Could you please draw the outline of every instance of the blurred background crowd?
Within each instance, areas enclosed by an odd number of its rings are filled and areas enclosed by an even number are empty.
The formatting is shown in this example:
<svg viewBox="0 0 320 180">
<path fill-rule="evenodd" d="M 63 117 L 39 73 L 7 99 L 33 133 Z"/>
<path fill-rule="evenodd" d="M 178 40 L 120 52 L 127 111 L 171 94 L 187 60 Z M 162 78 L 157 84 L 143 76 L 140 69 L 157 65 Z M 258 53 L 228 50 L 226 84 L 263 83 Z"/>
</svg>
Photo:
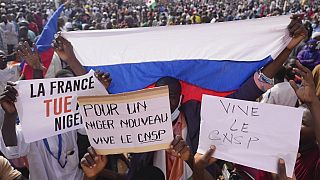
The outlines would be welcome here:
<svg viewBox="0 0 320 180">
<path fill-rule="evenodd" d="M 304 23 L 309 32 L 309 38 L 318 31 L 320 31 L 319 23 L 320 17 L 320 2 L 316 0 L 218 0 L 196 1 L 183 1 L 153 0 L 141 1 L 137 0 L 131 1 L 115 0 L 111 1 L 101 0 L 73 0 L 65 9 L 59 20 L 59 30 L 64 31 L 94 30 L 142 27 L 159 26 L 182 25 L 209 23 L 216 23 L 220 22 L 259 18 L 273 16 L 284 15 L 294 13 L 304 13 Z M 0 49 L 9 54 L 13 53 L 19 41 L 35 42 L 37 36 L 41 33 L 42 29 L 59 5 L 63 3 L 63 0 L 50 1 L 40 0 L 25 1 L 19 0 L 14 1 L 1 1 L 0 8 L 1 17 L 0 30 Z M 313 41 L 311 47 L 317 45 L 317 41 Z M 297 57 L 298 51 L 294 56 Z"/>
</svg>

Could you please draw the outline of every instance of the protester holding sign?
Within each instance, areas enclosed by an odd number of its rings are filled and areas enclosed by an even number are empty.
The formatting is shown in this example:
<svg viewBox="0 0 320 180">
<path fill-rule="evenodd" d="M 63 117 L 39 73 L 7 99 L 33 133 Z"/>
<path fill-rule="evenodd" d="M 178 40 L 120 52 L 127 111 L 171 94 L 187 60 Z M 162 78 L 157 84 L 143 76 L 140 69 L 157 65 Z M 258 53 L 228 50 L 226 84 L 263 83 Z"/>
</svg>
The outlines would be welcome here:
<svg viewBox="0 0 320 180">
<path fill-rule="evenodd" d="M 16 99 L 17 93 L 13 86 L 8 85 L 4 93 L 0 97 L 1 106 L 5 109 L 5 122 L 2 129 L 3 139 L 0 144 L 2 152 L 9 158 L 13 158 L 27 155 L 30 166 L 30 179 L 82 179 L 83 175 L 82 171 L 78 166 L 79 161 L 78 157 L 77 136 L 77 132 L 76 130 L 30 143 L 25 142 L 20 125 L 19 124 L 16 128 L 15 121 L 17 115 L 14 104 Z M 34 76 L 40 78 L 43 76 L 39 56 L 37 56 L 37 50 L 34 45 L 35 50 L 34 54 L 26 43 L 19 53 L 26 59 L 30 66 L 34 68 Z M 104 73 L 95 73 L 99 80 L 100 79 L 106 89 L 110 84 L 110 80 L 109 75 Z M 74 76 L 72 71 L 63 70 L 57 73 L 57 77 L 70 77 Z M 81 75 L 81 71 L 78 70 L 84 67 L 73 66 L 77 73 Z M 60 52 L 63 56 L 64 51 Z M 61 46 L 60 50 L 64 48 Z M 10 146 L 12 147 L 5 147 Z"/>
<path fill-rule="evenodd" d="M 301 22 L 300 16 L 293 16 L 293 19 L 288 28 L 290 34 L 293 38 L 287 47 L 278 57 L 275 61 L 269 64 L 259 73 L 257 73 L 243 84 L 236 92 L 227 97 L 246 100 L 253 101 L 263 94 L 262 93 L 272 86 L 272 77 L 276 74 L 283 64 L 287 59 L 292 49 L 303 40 L 307 33 Z M 165 81 L 159 80 L 156 86 L 165 85 L 169 85 L 170 98 L 171 110 L 173 118 L 173 127 L 175 135 L 179 135 L 178 131 L 179 132 L 186 135 L 183 138 L 188 144 L 194 155 L 198 145 L 198 140 L 199 134 L 198 130 L 200 125 L 200 114 L 194 114 L 199 112 L 194 111 L 194 110 L 198 108 L 189 108 L 185 106 L 189 105 L 186 103 L 180 108 L 178 108 L 181 94 L 181 86 L 179 90 L 179 83 L 167 78 Z M 141 167 L 152 164 L 154 163 L 152 158 L 153 154 L 152 152 L 143 155 L 139 154 L 133 156 L 133 158 L 131 162 L 133 165 L 129 172 L 129 177 L 134 177 L 133 172 L 138 172 Z M 180 109 L 189 109 L 190 111 L 180 112 L 179 116 L 175 116 L 175 112 L 177 108 Z M 166 167 L 172 172 L 184 172 L 183 170 L 172 167 Z M 170 173 L 166 175 L 169 179 Z M 190 105 L 195 103 L 189 102 Z M 197 116 L 198 120 L 194 120 Z M 193 109 L 193 114 L 191 111 Z M 191 128 L 187 128 L 190 126 Z"/>
<path fill-rule="evenodd" d="M 265 90 L 272 85 L 267 79 L 273 77 L 280 68 L 289 55 L 291 49 L 295 47 L 305 36 L 305 30 L 302 26 L 297 16 L 294 19 L 289 26 L 289 30 L 292 36 L 293 34 L 293 39 L 287 47 L 274 62 L 265 67 L 260 75 L 256 74 L 255 77 L 250 78 L 238 91 L 228 97 L 249 100 L 254 100 L 262 94 L 264 89 Z M 195 119 L 193 119 L 192 129 L 188 127 L 192 121 L 188 121 L 188 117 L 184 117 L 185 114 L 190 115 L 190 112 L 179 112 L 179 109 L 186 109 L 184 108 L 179 108 L 181 100 L 181 87 L 178 81 L 172 78 L 162 78 L 156 84 L 156 86 L 169 85 L 170 102 L 174 133 L 176 135 L 183 135 L 182 139 L 179 140 L 175 139 L 173 143 L 173 147 L 179 142 L 184 139 L 186 140 L 191 149 L 197 150 L 198 132 L 199 122 L 195 124 Z M 190 153 L 190 149 L 183 150 L 186 146 L 180 145 L 175 147 L 175 150 L 167 151 L 167 156 L 163 156 L 159 159 L 166 159 L 166 165 L 159 169 L 166 169 L 165 173 L 168 179 L 171 177 L 181 178 L 185 178 L 184 173 L 186 173 L 183 163 L 180 165 L 181 160 L 186 160 L 193 170 L 199 166 L 198 169 L 205 168 L 199 163 L 189 162 L 193 160 L 193 153 Z M 127 178 L 132 179 L 147 167 L 152 166 L 159 166 L 154 156 L 158 157 L 161 152 L 148 152 L 150 153 L 134 154 L 131 160 L 131 167 Z M 203 156 L 199 154 L 196 157 L 196 162 L 201 162 Z M 194 179 L 198 178 L 201 179 L 202 177 L 198 177 L 194 170 Z M 262 76 L 265 79 L 257 78 Z M 181 153 L 171 153 L 176 151 Z M 198 115 L 192 117 L 199 117 L 199 113 Z M 171 165 L 167 162 L 173 162 Z M 176 158 L 172 155 L 179 156 Z M 193 128 L 195 131 L 191 132 Z M 177 139 L 180 136 L 176 136 Z"/>
<path fill-rule="evenodd" d="M 147 167 L 155 166 L 161 169 L 168 179 L 182 178 L 183 179 L 189 177 L 188 168 L 195 169 L 193 158 L 198 145 L 198 140 L 199 134 L 198 129 L 200 122 L 194 119 L 195 117 L 200 118 L 199 110 L 195 116 L 196 111 L 192 113 L 187 111 L 179 111 L 188 108 L 184 107 L 179 108 L 181 103 L 181 86 L 178 80 L 171 78 L 162 78 L 155 84 L 158 86 L 168 85 L 169 87 L 170 106 L 174 132 L 174 134 L 182 136 L 182 140 L 173 140 L 173 149 L 177 142 L 185 140 L 191 149 L 183 150 L 185 146 L 180 145 L 174 150 L 172 149 L 164 153 L 160 151 L 154 152 L 135 154 L 132 155 L 131 164 L 127 178 L 132 179 Z M 288 27 L 292 39 L 285 50 L 281 53 L 276 60 L 268 65 L 248 80 L 234 93 L 227 97 L 254 101 L 257 98 L 265 91 L 273 85 L 271 78 L 275 75 L 282 65 L 287 59 L 292 49 L 303 40 L 306 35 L 306 31 L 302 24 L 299 16 L 293 16 L 293 20 Z M 162 157 L 158 160 L 163 161 L 165 158 L 165 164 L 161 164 L 155 157 Z M 185 166 L 182 160 L 185 160 L 189 166 Z M 196 158 L 201 159 L 202 155 L 197 155 Z M 192 177 L 197 178 L 197 173 Z M 193 107 L 190 111 L 195 110 Z M 175 153 L 175 151 L 179 152 L 181 153 Z M 189 115 L 193 113 L 193 116 Z M 193 119 L 189 118 L 193 117 Z"/>
</svg>

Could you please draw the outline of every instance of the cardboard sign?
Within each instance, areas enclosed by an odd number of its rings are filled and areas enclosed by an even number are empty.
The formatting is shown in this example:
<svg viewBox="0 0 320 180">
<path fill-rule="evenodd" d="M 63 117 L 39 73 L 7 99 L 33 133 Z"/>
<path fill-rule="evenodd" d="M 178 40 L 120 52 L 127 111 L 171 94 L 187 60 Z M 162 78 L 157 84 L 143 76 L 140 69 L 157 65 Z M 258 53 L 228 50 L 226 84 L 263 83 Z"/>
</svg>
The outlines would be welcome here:
<svg viewBox="0 0 320 180">
<path fill-rule="evenodd" d="M 170 143 L 173 139 L 172 123 L 170 109 L 168 87 L 161 87 L 150 89 L 120 94 L 109 95 L 98 97 L 78 97 L 78 101 L 80 105 L 80 112 L 83 118 L 88 137 L 91 144 L 99 154 L 116 154 L 128 152 L 146 152 L 169 148 Z"/>
<path fill-rule="evenodd" d="M 299 145 L 299 141 L 301 124 L 303 111 L 301 109 L 275 105 L 246 101 L 203 95 L 201 114 L 200 140 L 198 150 L 199 153 L 204 153 L 209 149 L 210 145 L 216 145 L 216 150 L 213 156 L 216 158 L 258 169 L 264 170 L 270 172 L 277 173 L 278 158 L 283 158 L 286 163 L 286 170 L 288 177 L 292 177 Z"/>
<path fill-rule="evenodd" d="M 77 96 L 82 95 L 104 95 L 108 94 L 104 87 L 94 75 L 94 71 L 91 70 L 89 73 L 83 76 L 76 77 L 44 79 L 42 79 L 19 81 L 15 87 L 18 91 L 17 102 L 15 103 L 21 123 L 25 140 L 28 143 L 40 140 L 52 136 L 78 129 L 83 127 L 82 117 L 78 111 L 79 107 L 77 104 Z"/>
</svg>

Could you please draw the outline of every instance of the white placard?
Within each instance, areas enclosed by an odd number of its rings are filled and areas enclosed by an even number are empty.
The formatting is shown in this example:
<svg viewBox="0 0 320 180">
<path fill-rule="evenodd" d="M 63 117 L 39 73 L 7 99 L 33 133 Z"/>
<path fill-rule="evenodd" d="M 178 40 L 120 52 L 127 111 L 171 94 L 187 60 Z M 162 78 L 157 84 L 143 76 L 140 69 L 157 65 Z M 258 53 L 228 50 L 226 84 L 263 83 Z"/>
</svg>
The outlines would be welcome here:
<svg viewBox="0 0 320 180">
<path fill-rule="evenodd" d="M 277 173 L 278 158 L 283 158 L 286 163 L 287 176 L 292 177 L 299 145 L 299 141 L 301 124 L 303 111 L 301 109 L 261 103 L 204 95 L 202 101 L 200 134 L 198 152 L 204 154 L 211 145 L 216 145 L 216 150 L 213 156 L 216 158 L 258 169 L 264 170 L 270 172 Z"/>
<path fill-rule="evenodd" d="M 91 146 L 100 154 L 117 154 L 127 152 L 146 152 L 169 148 L 170 144 L 173 139 L 173 135 L 171 118 L 168 89 L 167 87 L 159 87 L 161 88 L 156 88 L 120 94 L 109 95 L 98 97 L 77 97 L 80 105 L 80 110 Z"/>
<path fill-rule="evenodd" d="M 88 74 L 77 77 L 59 78 L 45 79 L 27 80 L 19 81 L 15 87 L 18 91 L 17 102 L 15 103 L 21 123 L 25 141 L 28 143 L 40 140 L 49 137 L 81 128 L 83 128 L 83 123 L 79 111 L 79 107 L 77 104 L 77 96 L 82 95 L 104 95 L 108 94 L 104 87 L 94 75 L 94 71 L 91 70 Z"/>
</svg>

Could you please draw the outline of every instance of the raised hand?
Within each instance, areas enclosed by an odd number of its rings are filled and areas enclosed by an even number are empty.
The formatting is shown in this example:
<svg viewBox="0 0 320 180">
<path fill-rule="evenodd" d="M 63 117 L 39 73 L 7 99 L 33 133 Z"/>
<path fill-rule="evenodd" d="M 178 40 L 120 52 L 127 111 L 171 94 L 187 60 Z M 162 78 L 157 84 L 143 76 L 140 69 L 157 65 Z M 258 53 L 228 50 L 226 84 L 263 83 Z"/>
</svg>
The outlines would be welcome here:
<svg viewBox="0 0 320 180">
<path fill-rule="evenodd" d="M 64 6 L 67 6 L 71 4 L 71 0 L 65 0 L 64 2 Z"/>
<path fill-rule="evenodd" d="M 291 50 L 296 47 L 299 43 L 307 37 L 308 33 L 305 27 L 303 26 L 302 21 L 303 15 L 299 14 L 296 14 L 291 17 L 291 19 L 292 19 L 290 23 L 287 28 L 288 28 L 290 36 L 292 37 L 292 39 L 288 45 L 287 48 Z"/>
<path fill-rule="evenodd" d="M 19 57 L 27 62 L 27 64 L 35 70 L 43 70 L 46 68 L 42 65 L 41 60 L 38 51 L 38 50 L 35 44 L 32 45 L 32 47 L 34 51 L 33 52 L 31 48 L 28 43 L 28 42 L 25 41 L 24 43 L 19 43 L 18 49 L 17 53 Z"/>
<path fill-rule="evenodd" d="M 295 175 L 293 178 L 288 178 L 286 174 L 286 172 L 285 161 L 283 159 L 279 159 L 278 164 L 278 174 L 276 176 L 276 180 L 296 180 L 296 179 Z"/>
<path fill-rule="evenodd" d="M 52 45 L 55 49 L 55 51 L 62 60 L 69 65 L 72 70 L 76 76 L 80 76 L 85 74 L 87 73 L 86 70 L 75 56 L 72 44 L 67 40 L 61 36 L 61 33 L 58 33 L 56 36 L 55 40 L 54 40 Z"/>
<path fill-rule="evenodd" d="M 177 135 L 171 143 L 169 151 L 171 152 L 171 154 L 180 158 L 185 161 L 191 160 L 189 159 L 192 158 L 192 155 L 191 151 L 189 147 L 186 143 L 181 136 Z"/>
<path fill-rule="evenodd" d="M 215 151 L 216 147 L 213 145 L 211 146 L 210 146 L 209 150 L 207 150 L 205 154 L 196 153 L 194 157 L 195 163 L 196 168 L 199 169 L 204 169 L 208 166 L 209 166 L 217 161 L 216 159 L 212 157 L 212 156 Z"/>
<path fill-rule="evenodd" d="M 16 100 L 16 96 L 18 95 L 17 90 L 12 86 L 15 86 L 15 84 L 11 82 L 8 82 L 6 87 L 5 88 L 4 92 L 1 94 L 0 95 L 0 103 L 5 112 L 11 114 L 16 112 L 16 109 L 14 103 Z"/>
<path fill-rule="evenodd" d="M 107 163 L 107 157 L 103 155 L 97 155 L 93 147 L 89 147 L 88 150 L 88 151 L 81 160 L 81 166 L 86 177 L 88 178 L 92 178 L 94 179 L 105 167 Z"/>
<path fill-rule="evenodd" d="M 112 80 L 112 78 L 110 78 L 110 74 L 108 73 L 103 72 L 99 70 L 96 70 L 95 73 L 96 78 L 98 78 L 98 79 L 103 85 L 107 90 L 110 85 Z"/>
<path fill-rule="evenodd" d="M 53 42 L 53 47 L 54 47 L 56 52 L 60 58 L 68 64 L 69 64 L 69 62 L 75 59 L 76 59 L 76 57 L 74 53 L 72 44 L 69 41 L 62 37 L 60 32 L 56 34 L 56 37 L 54 41 Z"/>
<path fill-rule="evenodd" d="M 295 82 L 291 80 L 290 83 L 296 94 L 301 101 L 307 104 L 311 104 L 317 98 L 315 90 L 315 86 L 312 73 L 309 69 L 305 67 L 298 61 L 296 62 L 297 68 L 294 68 L 294 71 L 298 73 L 302 76 L 302 84 L 299 88 Z"/>
</svg>

